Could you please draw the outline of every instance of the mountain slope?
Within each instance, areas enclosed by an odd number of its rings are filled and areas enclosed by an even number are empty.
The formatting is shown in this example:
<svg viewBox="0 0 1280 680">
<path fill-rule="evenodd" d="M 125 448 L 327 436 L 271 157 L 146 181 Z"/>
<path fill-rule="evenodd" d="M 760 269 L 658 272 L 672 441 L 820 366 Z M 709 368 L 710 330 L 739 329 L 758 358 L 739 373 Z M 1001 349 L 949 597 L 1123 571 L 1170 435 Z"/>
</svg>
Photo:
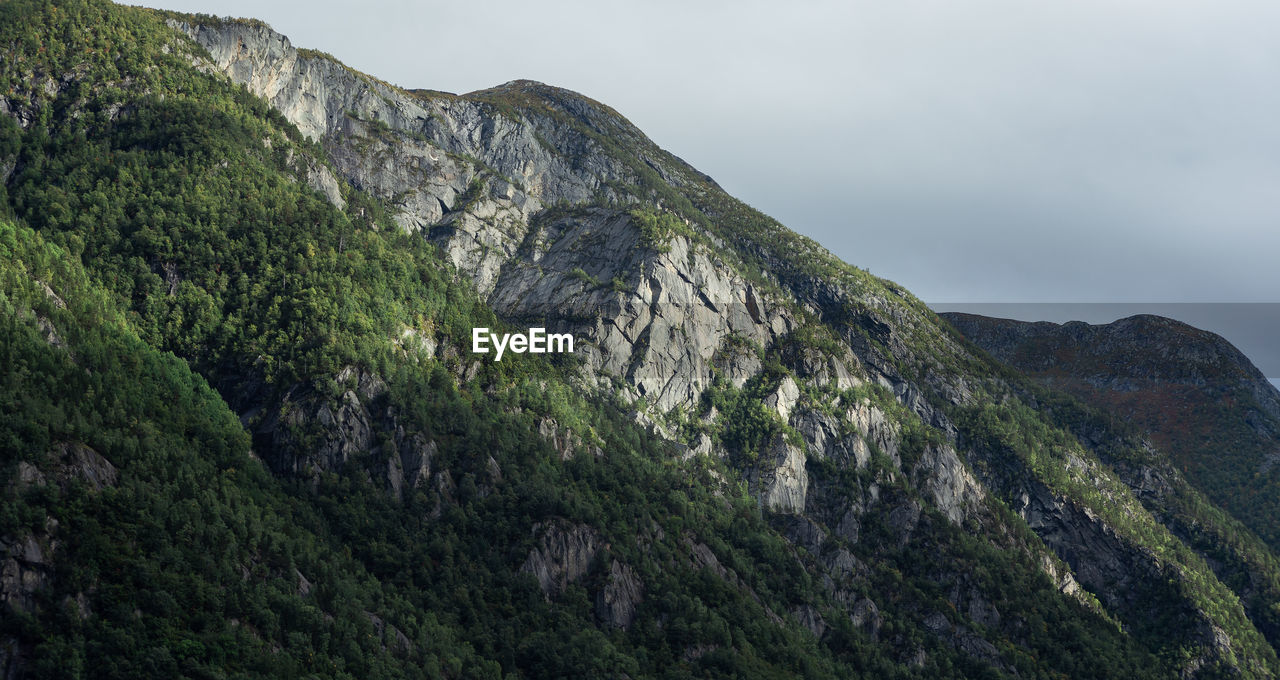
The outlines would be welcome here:
<svg viewBox="0 0 1280 680">
<path fill-rule="evenodd" d="M 0 663 L 5 677 L 134 677 L 236 674 L 280 676 L 334 671 L 373 676 L 385 668 L 405 665 L 440 666 L 446 655 L 476 661 L 447 626 L 414 616 L 408 603 L 380 586 L 357 561 L 315 527 L 323 523 L 314 509 L 295 503 L 252 456 L 247 435 L 220 397 L 182 361 L 141 342 L 111 296 L 95 286 L 77 262 L 30 230 L 0 222 L 0 297 L 7 322 L 4 347 L 4 418 L 0 423 L 6 457 L 3 518 L 5 634 Z"/>
<path fill-rule="evenodd" d="M 1043 384 L 1068 393 L 1082 401 L 1063 408 L 1079 415 L 1075 419 L 1125 433 L 1141 447 L 1158 451 L 1162 470 L 1184 472 L 1186 481 L 1233 515 L 1232 521 L 1203 524 L 1185 503 L 1197 494 L 1164 491 L 1151 496 L 1176 496 L 1173 502 L 1145 503 L 1162 511 L 1171 530 L 1209 557 L 1215 571 L 1243 597 L 1255 621 L 1273 637 L 1278 622 L 1273 604 L 1280 599 L 1280 585 L 1274 580 L 1277 483 L 1270 464 L 1277 446 L 1279 393 L 1245 357 L 1221 337 L 1163 317 L 1135 316 L 1104 325 L 1032 323 L 952 313 L 942 315 L 969 338 L 1003 362 Z"/>
<path fill-rule="evenodd" d="M 171 351 L 219 392 L 210 409 L 239 416 L 238 453 L 251 440 L 263 517 L 301 532 L 305 560 L 285 550 L 261 573 L 290 580 L 270 611 L 254 610 L 251 633 L 293 673 L 333 676 L 661 675 L 842 677 L 1276 675 L 1275 636 L 1263 606 L 1270 592 L 1214 573 L 1221 552 L 1264 581 L 1280 574 L 1265 547 L 1123 434 L 1061 407 L 963 341 L 904 290 L 854 268 L 723 193 L 713 182 L 652 143 L 614 111 L 574 93 L 524 81 L 463 96 L 398 89 L 304 50 L 257 22 L 166 14 L 96 2 L 4 4 L 0 155 L 7 210 L 23 240 L 52 244 L 97 294 L 156 357 Z M 8 647 L 25 660 L 37 649 L 137 660 L 119 675 L 173 675 L 150 656 L 232 673 L 273 674 L 273 668 L 230 666 L 217 655 L 230 615 L 196 603 L 189 611 L 215 621 L 205 630 L 182 618 L 122 652 L 109 630 L 68 624 L 60 593 L 90 597 L 89 621 L 128 621 L 127 607 L 106 616 L 98 602 L 122 577 L 109 569 L 79 576 L 71 555 L 50 564 L 73 575 L 10 583 Z M 50 482 L 63 433 L 24 412 L 30 403 L 75 403 L 59 391 L 6 401 L 4 422 L 14 424 L 5 509 L 23 519 L 3 527 L 11 563 L 26 568 L 14 546 L 76 538 L 81 532 L 42 518 L 77 515 Z M 578 336 L 575 356 L 510 355 L 497 364 L 470 354 L 470 328 L 535 324 Z M 40 349 L 36 289 L 12 282 L 9 337 Z M 134 468 L 106 442 L 86 443 L 133 484 L 161 488 L 172 464 Z M 212 522 L 208 539 L 230 547 L 210 567 L 232 577 L 255 543 Z M 148 533 L 159 560 L 202 558 L 179 528 Z M 157 407 L 125 417 L 98 403 L 86 407 L 90 424 L 99 409 L 141 430 L 171 428 L 175 415 Z M 1205 527 L 1214 540 L 1180 537 L 1166 509 Z M 277 612 L 305 605 L 310 586 L 325 592 L 325 605 L 303 617 Z M 308 574 L 320 555 L 336 555 L 348 576 Z M 202 461 L 203 435 L 174 448 Z M 1153 475 L 1178 494 L 1147 493 Z M 196 634 L 200 648 L 174 640 L 173 630 Z M 216 501 L 194 493 L 192 508 L 216 508 Z M 127 391 L 139 378 L 124 374 L 113 389 Z M 128 351 L 112 350 L 108 360 L 129 365 Z"/>
<path fill-rule="evenodd" d="M 374 151 L 374 158 L 409 165 L 406 149 L 447 149 L 474 159 L 476 177 L 492 167 L 511 181 L 463 206 L 462 215 L 448 214 L 427 233 L 507 318 L 532 319 L 591 338 L 586 373 L 606 385 L 625 375 L 622 388 L 658 407 L 647 412 L 660 434 L 683 436 L 695 451 L 724 449 L 732 463 L 749 465 L 745 473 L 759 499 L 776 511 L 805 513 L 810 477 L 797 451 L 778 442 L 761 461 L 759 451 L 769 449 L 769 432 L 808 431 L 805 449 L 823 459 L 830 448 L 858 467 L 857 444 L 840 442 L 841 416 L 821 413 L 844 389 L 870 378 L 891 389 L 902 409 L 888 428 L 916 429 L 926 458 L 907 462 L 920 473 L 913 482 L 955 521 L 982 491 L 949 447 L 931 448 L 926 433 L 955 431 L 946 412 L 991 416 L 981 397 L 998 401 L 1008 388 L 1002 382 L 986 386 L 996 393 L 977 397 L 968 383 L 992 372 L 952 342 L 922 306 L 899 289 L 840 263 L 817 247 L 736 202 L 588 99 L 525 81 L 459 98 L 405 93 L 348 72 L 324 58 L 271 60 L 259 47 L 279 43 L 264 27 L 240 25 L 195 29 L 185 28 L 207 47 L 219 68 L 255 88 L 265 84 L 255 73 L 271 73 L 270 85 L 260 93 L 307 91 L 323 79 L 325 90 L 303 100 L 368 104 L 368 113 L 344 118 L 386 121 L 397 142 Z M 566 154 L 574 167 L 603 172 L 605 180 L 592 200 L 598 207 L 566 216 L 552 212 L 552 222 L 522 221 L 517 208 L 543 196 L 541 177 Z M 697 416 L 715 414 L 718 389 L 711 390 L 712 411 L 704 411 L 706 390 L 718 374 L 747 398 L 773 404 L 778 420 L 737 409 L 708 428 Z M 368 137 L 343 123 L 316 131 L 335 157 L 369 152 Z M 676 220 L 663 230 L 645 229 L 611 204 L 646 201 L 675 211 Z M 1066 545 L 1059 551 L 1109 563 L 1120 546 Z M 443 207 L 451 205 L 430 182 L 393 186 L 395 196 L 433 195 Z M 747 382 L 770 357 L 770 349 L 792 381 L 764 372 L 756 385 Z M 843 417 L 870 425 L 884 419 L 880 403 L 861 415 L 855 411 Z M 1148 581 L 1141 558 L 1125 567 L 1136 575 L 1120 579 L 1127 584 Z M 796 379 L 815 388 L 803 408 L 795 408 Z M 1210 608 L 1230 595 L 1221 589 L 1202 593 L 1200 607 Z M 852 509 L 863 505 L 842 488 L 830 503 Z M 362 185 L 368 176 L 357 163 L 344 170 L 352 182 Z M 1091 588 L 1104 592 L 1112 576 L 1093 570 Z M 1026 464 L 1013 446 L 999 463 L 1001 467 Z M 1026 495 L 1024 481 L 997 491 L 1010 499 Z M 1032 476 L 1060 475 L 1061 457 Z M 1153 619 L 1133 608 L 1125 617 L 1142 626 Z M 413 225 L 414 211 L 406 203 L 399 220 Z M 896 448 L 901 430 L 877 438 Z M 1130 541 L 1159 528 L 1135 526 Z M 743 437 L 738 423 L 752 423 L 751 437 Z M 540 159 L 517 167 L 510 158 Z M 1060 483 L 1050 493 L 1073 495 Z M 319 78 L 309 74 L 326 70 L 338 76 Z M 1186 568 L 1208 572 L 1203 560 Z M 842 371 L 821 368 L 831 358 Z M 616 139 L 600 131 L 621 130 Z M 552 193 L 556 202 L 575 200 Z M 677 423 L 666 422 L 675 407 Z"/>
<path fill-rule="evenodd" d="M 1029 323 L 959 314 L 943 314 L 944 318 L 994 357 L 1045 384 L 1064 391 L 1120 417 L 1144 433 L 1215 502 L 1228 509 L 1274 547 L 1280 545 L 1274 518 L 1280 510 L 1275 462 L 1280 446 L 1280 394 L 1249 360 L 1222 337 L 1161 316 L 1134 316 L 1105 325 Z"/>
</svg>

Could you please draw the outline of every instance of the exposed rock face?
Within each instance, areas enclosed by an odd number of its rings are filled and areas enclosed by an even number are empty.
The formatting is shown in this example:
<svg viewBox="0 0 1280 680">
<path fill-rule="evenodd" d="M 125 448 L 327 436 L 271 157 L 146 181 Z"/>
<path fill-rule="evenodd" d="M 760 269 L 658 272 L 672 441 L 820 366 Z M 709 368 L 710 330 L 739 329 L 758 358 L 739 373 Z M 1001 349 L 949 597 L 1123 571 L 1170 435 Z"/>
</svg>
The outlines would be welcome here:
<svg viewBox="0 0 1280 680">
<path fill-rule="evenodd" d="M 755 479 L 757 497 L 766 508 L 779 512 L 794 513 L 804 513 L 809 480 L 805 467 L 805 455 L 800 449 L 787 442 L 784 436 L 778 435 L 766 452 L 761 455 L 762 462 Z"/>
<path fill-rule="evenodd" d="M 1072 567 L 1076 576 L 1090 590 L 1112 599 L 1111 605 L 1121 604 L 1118 600 L 1134 590 L 1134 579 L 1160 578 L 1151 557 L 1136 553 L 1119 538 L 1106 524 L 1043 487 L 1038 486 L 1023 495 L 1015 509 L 1050 547 L 1054 547 Z"/>
<path fill-rule="evenodd" d="M 1059 569 L 1048 555 L 1043 555 L 1041 565 L 1042 570 L 1046 573 L 1057 586 L 1059 591 L 1067 595 L 1078 597 L 1082 591 L 1072 572 L 1065 569 Z"/>
<path fill-rule="evenodd" d="M 482 93 L 459 97 L 407 93 L 349 70 L 329 59 L 298 53 L 284 37 L 263 26 L 229 23 L 216 27 L 174 23 L 210 52 L 214 67 L 268 100 L 306 135 L 321 141 L 344 179 L 398 206 L 397 221 L 407 229 L 424 231 L 505 317 L 547 320 L 549 330 L 578 334 L 592 375 L 627 375 L 637 394 L 662 411 L 693 403 L 710 381 L 713 356 L 731 333 L 767 345 L 795 326 L 791 316 L 723 264 L 705 246 L 678 235 L 659 248 L 645 242 L 625 211 L 598 209 L 550 220 L 534 220 L 546 204 L 585 204 L 610 182 L 636 183 L 635 171 L 605 152 L 595 140 L 549 118 L 512 119 L 496 113 Z M 627 139 L 647 141 L 640 132 L 581 96 L 533 83 L 516 82 L 489 92 L 495 96 L 535 93 L 555 111 L 585 119 Z M 679 177 L 655 157 L 654 164 L 664 176 Z"/>
<path fill-rule="evenodd" d="M 30 612 L 34 610 L 36 592 L 45 585 L 51 575 L 52 567 L 48 546 L 42 546 L 36 535 L 29 534 L 20 538 L 0 539 L 0 553 L 3 557 L 0 567 L 0 603 L 20 612 Z"/>
<path fill-rule="evenodd" d="M 794 379 L 789 375 L 784 377 L 773 394 L 765 399 L 764 405 L 768 408 L 777 412 L 783 422 L 789 421 L 792 411 L 800 396 L 799 389 Z"/>
<path fill-rule="evenodd" d="M 872 639 L 877 639 L 882 623 L 882 618 L 875 602 L 867 598 L 859 599 L 853 606 L 850 616 L 855 627 L 865 630 Z"/>
<path fill-rule="evenodd" d="M 531 550 L 519 572 L 533 574 L 547 598 L 554 598 L 564 591 L 569 584 L 577 581 L 587 574 L 601 544 L 597 531 L 585 525 L 568 525 L 558 522 L 539 524 L 534 527 L 535 534 L 541 534 L 538 546 Z M 614 590 L 615 602 L 622 602 L 627 596 L 627 586 L 620 585 L 621 590 Z M 625 606 L 619 609 L 620 615 Z"/>
<path fill-rule="evenodd" d="M 366 611 L 365 615 L 373 626 L 375 633 L 382 641 L 383 647 L 391 649 L 402 656 L 414 652 L 414 646 L 411 640 L 397 627 L 387 622 L 375 613 Z"/>
<path fill-rule="evenodd" d="M 686 537 L 684 542 L 689 551 L 692 564 L 699 568 L 707 568 L 720 577 L 737 583 L 737 576 L 725 567 L 721 563 L 709 546 Z"/>
<path fill-rule="evenodd" d="M 635 617 L 636 609 L 643 599 L 643 583 L 629 566 L 622 562 L 615 560 L 611 566 L 607 582 L 597 595 L 596 604 L 597 617 L 607 625 L 618 628 L 628 629 Z"/>
<path fill-rule="evenodd" d="M 791 423 L 803 438 L 808 451 L 819 458 L 829 458 L 842 464 L 858 468 L 864 468 L 870 460 L 870 451 L 863 437 L 853 432 L 844 432 L 844 424 L 840 418 L 820 411 L 804 409 L 797 412 Z"/>
<path fill-rule="evenodd" d="M 814 555 L 819 555 L 827 539 L 827 533 L 821 525 L 806 516 L 790 516 L 784 526 L 783 534 L 794 544 L 804 548 Z"/>
<path fill-rule="evenodd" d="M 791 423 L 804 438 L 810 452 L 821 458 L 830 458 L 841 464 L 861 468 L 866 467 L 870 459 L 872 446 L 886 454 L 890 459 L 897 460 L 899 440 L 899 428 L 881 409 L 867 401 L 863 400 L 847 406 L 835 414 L 806 408 L 797 411 Z"/>
<path fill-rule="evenodd" d="M 660 248 L 647 243 L 627 212 L 594 208 L 537 223 L 529 229 L 523 246 L 502 266 L 489 299 L 497 312 L 511 319 L 545 319 L 556 332 L 571 332 L 578 336 L 587 374 L 607 383 L 608 376 L 625 376 L 636 393 L 661 412 L 677 406 L 691 407 L 710 382 L 716 357 L 730 339 L 768 345 L 795 326 L 790 313 L 761 301 L 751 285 L 724 265 L 704 244 L 678 236 Z M 751 314 L 746 301 L 751 300 L 757 315 Z"/>
<path fill-rule="evenodd" d="M 821 638 L 827 627 L 825 622 L 818 611 L 813 606 L 806 606 L 795 608 L 792 614 L 800 623 L 812 632 L 815 637 Z"/>
<path fill-rule="evenodd" d="M 393 466 L 396 460 L 400 461 L 404 482 L 411 488 L 417 489 L 424 486 L 429 482 L 432 472 L 432 460 L 436 453 L 438 448 L 435 442 L 428 440 L 419 433 L 405 439 L 402 428 L 397 430 L 397 439 L 402 442 L 397 456 L 392 455 L 391 459 Z"/>
<path fill-rule="evenodd" d="M 67 350 L 67 344 L 58 333 L 56 328 L 52 322 L 48 319 L 43 317 L 37 317 L 36 322 L 39 329 L 46 342 L 59 349 Z"/>
<path fill-rule="evenodd" d="M 345 207 L 346 203 L 341 193 L 341 186 L 338 180 L 327 167 L 317 164 L 313 164 L 308 167 L 307 179 L 310 186 L 324 194 L 331 203 L 341 211 Z"/>
<path fill-rule="evenodd" d="M 954 448 L 948 445 L 927 447 L 917 467 L 923 479 L 923 488 L 933 501 L 936 508 L 953 522 L 960 523 L 985 495 L 982 487 L 959 458 Z"/>
<path fill-rule="evenodd" d="M 378 399 L 386 392 L 386 387 L 380 378 L 367 372 L 348 367 L 336 376 L 337 383 L 350 384 L 334 402 L 324 397 L 312 385 L 296 384 L 286 392 L 277 411 L 270 413 L 254 427 L 255 437 L 265 440 L 261 450 L 286 454 L 283 458 L 266 460 L 275 471 L 305 476 L 309 470 L 341 470 L 348 461 L 362 456 L 373 448 Z M 319 424 L 322 440 L 309 447 L 297 439 L 302 433 L 314 431 L 312 423 Z M 294 454 L 301 451 L 309 452 L 305 457 Z"/>
<path fill-rule="evenodd" d="M 256 448 L 265 452 L 264 462 L 277 474 L 313 480 L 321 472 L 340 472 L 350 464 L 357 466 L 398 500 L 414 490 L 428 492 L 436 498 L 438 512 L 441 503 L 452 502 L 453 483 L 446 470 L 438 475 L 432 464 L 438 450 L 437 444 L 422 433 L 406 431 L 395 411 L 385 402 L 386 384 L 377 374 L 348 365 L 332 378 L 341 391 L 336 398 L 326 396 L 316 384 L 298 383 L 285 390 L 276 407 L 269 410 L 255 407 L 241 416 L 254 435 Z"/>
<path fill-rule="evenodd" d="M 1003 670 L 1007 670 L 1001 660 L 1001 655 L 996 647 L 967 628 L 951 623 L 943 613 L 934 613 L 925 619 L 924 624 L 925 628 L 951 645 L 964 650 L 971 656 L 985 661 L 994 667 Z"/>
<path fill-rule="evenodd" d="M 538 433 L 559 453 L 562 460 L 568 460 L 572 458 L 580 451 L 587 451 L 596 456 L 604 455 L 599 446 L 592 444 L 587 447 L 577 434 L 566 428 L 562 428 L 555 419 L 547 417 L 542 419 L 538 423 Z"/>
<path fill-rule="evenodd" d="M 406 92 L 349 69 L 324 56 L 295 50 L 287 38 L 264 26 L 235 23 L 207 26 L 172 22 L 203 46 L 213 59 L 211 65 L 269 101 L 306 136 L 330 146 L 330 141 L 379 136 L 397 143 L 367 149 L 368 153 L 353 153 L 341 143 L 333 144 L 330 155 L 343 174 L 369 181 L 356 184 L 385 199 L 409 192 L 400 204 L 405 210 L 399 221 L 409 229 L 438 223 L 444 213 L 457 208 L 457 200 L 483 169 L 491 169 L 497 177 L 517 180 L 526 190 L 516 190 L 513 184 L 497 187 L 492 209 L 504 207 L 528 214 L 543 204 L 559 202 L 578 203 L 588 200 L 609 180 L 635 181 L 634 172 L 601 152 L 596 141 L 548 126 L 536 128 L 527 121 L 508 119 L 480 98 L 462 98 L 436 93 Z M 585 117 L 599 116 L 595 109 L 570 93 L 562 93 L 556 107 L 564 114 Z M 518 91 L 530 84 L 516 81 L 492 92 Z M 635 137 L 641 134 L 629 126 L 609 132 Z M 376 166 L 369 162 L 376 157 L 384 161 Z"/>
<path fill-rule="evenodd" d="M 78 442 L 61 442 L 55 445 L 49 454 L 56 466 L 57 479 L 64 488 L 74 480 L 81 480 L 94 490 L 99 490 L 116 484 L 118 480 L 118 472 L 114 466 L 95 450 Z"/>
</svg>

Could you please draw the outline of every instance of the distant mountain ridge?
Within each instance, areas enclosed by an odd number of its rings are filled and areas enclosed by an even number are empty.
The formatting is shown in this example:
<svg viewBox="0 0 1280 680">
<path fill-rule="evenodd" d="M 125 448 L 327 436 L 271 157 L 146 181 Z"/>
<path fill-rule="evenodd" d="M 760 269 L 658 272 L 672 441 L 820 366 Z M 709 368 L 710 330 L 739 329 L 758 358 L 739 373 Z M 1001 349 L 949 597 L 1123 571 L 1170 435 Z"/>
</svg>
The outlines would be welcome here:
<svg viewBox="0 0 1280 680">
<path fill-rule="evenodd" d="M 1275 491 L 1280 480 L 1280 392 L 1242 353 L 1222 337 L 1175 320 L 1151 315 L 1137 315 L 1106 324 L 1027 322 L 957 313 L 944 313 L 939 315 L 993 356 L 1044 384 L 1067 392 L 1133 423 L 1210 493 L 1210 497 L 1232 510 L 1276 547 L 1280 542 L 1270 520 L 1280 511 Z"/>
</svg>

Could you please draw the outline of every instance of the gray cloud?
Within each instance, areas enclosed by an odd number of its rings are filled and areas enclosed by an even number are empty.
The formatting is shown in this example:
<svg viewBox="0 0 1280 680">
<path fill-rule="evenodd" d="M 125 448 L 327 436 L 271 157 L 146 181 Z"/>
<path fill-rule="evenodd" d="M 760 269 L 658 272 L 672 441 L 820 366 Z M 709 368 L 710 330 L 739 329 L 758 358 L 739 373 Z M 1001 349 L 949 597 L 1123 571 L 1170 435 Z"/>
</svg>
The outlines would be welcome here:
<svg viewBox="0 0 1280 680">
<path fill-rule="evenodd" d="M 168 0 L 166 8 L 260 17 L 301 45 L 327 50 L 357 68 L 401 85 L 463 92 L 526 77 L 581 91 L 620 110 L 665 147 L 711 175 L 735 195 L 821 242 L 844 259 L 902 283 L 928 301 L 1276 301 L 1280 272 L 1272 260 L 1280 245 L 1280 97 L 1273 84 L 1280 81 L 1280 5 L 1265 2 L 1113 1 L 1035 3 L 1013 0 L 805 3 L 721 2 L 379 3 L 200 1 Z"/>
</svg>

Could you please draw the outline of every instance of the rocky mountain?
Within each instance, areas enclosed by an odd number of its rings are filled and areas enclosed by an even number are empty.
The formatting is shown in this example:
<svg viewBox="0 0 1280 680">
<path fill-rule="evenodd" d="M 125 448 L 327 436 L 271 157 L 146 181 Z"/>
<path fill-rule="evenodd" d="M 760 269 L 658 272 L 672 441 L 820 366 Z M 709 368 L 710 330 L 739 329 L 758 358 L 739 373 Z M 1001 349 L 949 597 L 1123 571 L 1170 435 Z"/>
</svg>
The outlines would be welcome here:
<svg viewBox="0 0 1280 680">
<path fill-rule="evenodd" d="M 53 4 L 15 0 L 0 6 L 0 164 L 3 187 L 4 400 L 3 639 L 0 666 L 7 675 L 395 677 L 706 676 L 759 677 L 1273 677 L 1280 668 L 1280 566 L 1271 548 L 1152 444 L 1114 419 L 995 362 L 898 285 L 871 276 L 724 193 L 712 180 L 653 143 L 616 111 L 576 93 L 524 80 L 465 95 L 399 88 L 304 49 L 259 22 L 167 13 L 90 1 Z M 499 363 L 471 352 L 472 328 L 572 332 L 574 355 L 510 354 Z"/>
</svg>

